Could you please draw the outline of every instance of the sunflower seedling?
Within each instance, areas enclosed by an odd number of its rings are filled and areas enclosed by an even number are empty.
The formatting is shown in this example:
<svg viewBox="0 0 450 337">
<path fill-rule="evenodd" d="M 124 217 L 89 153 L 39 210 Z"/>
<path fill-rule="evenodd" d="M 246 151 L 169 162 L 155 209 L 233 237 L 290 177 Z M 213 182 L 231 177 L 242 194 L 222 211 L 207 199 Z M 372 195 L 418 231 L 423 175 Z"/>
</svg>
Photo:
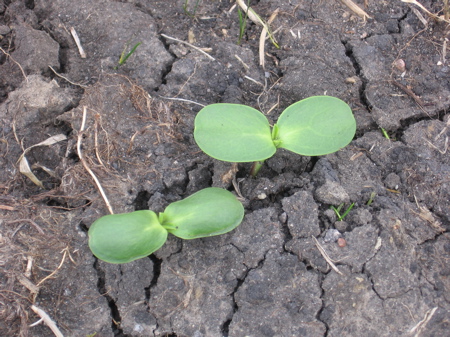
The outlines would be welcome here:
<svg viewBox="0 0 450 337">
<path fill-rule="evenodd" d="M 89 229 L 89 247 L 95 256 L 104 261 L 117 264 L 130 262 L 134 260 L 148 256 L 160 248 L 166 241 L 169 233 L 183 239 L 192 239 L 224 234 L 236 228 L 242 221 L 244 214 L 244 209 L 242 205 L 231 192 L 223 189 L 211 187 L 199 191 L 185 199 L 171 204 L 159 215 L 150 210 L 142 210 L 129 213 L 107 215 L 100 218 L 93 223 Z"/>
<path fill-rule="evenodd" d="M 264 161 L 273 156 L 278 148 L 283 148 L 298 154 L 308 156 L 318 156 L 335 152 L 349 144 L 356 132 L 356 122 L 349 106 L 338 98 L 327 96 L 313 96 L 295 103 L 285 109 L 272 129 L 266 117 L 259 111 L 251 107 L 237 104 L 219 103 L 206 106 L 196 115 L 195 122 L 194 137 L 200 149 L 213 158 L 224 161 L 233 162 L 255 162 L 250 175 L 255 176 Z"/>
</svg>

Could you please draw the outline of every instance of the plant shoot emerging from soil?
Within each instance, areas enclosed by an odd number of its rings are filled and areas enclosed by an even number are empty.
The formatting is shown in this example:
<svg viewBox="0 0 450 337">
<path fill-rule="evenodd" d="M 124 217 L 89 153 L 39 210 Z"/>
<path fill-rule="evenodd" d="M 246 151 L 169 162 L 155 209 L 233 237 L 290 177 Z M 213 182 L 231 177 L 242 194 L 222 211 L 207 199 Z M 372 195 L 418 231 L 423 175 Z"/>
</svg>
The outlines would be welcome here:
<svg viewBox="0 0 450 337">
<path fill-rule="evenodd" d="M 185 14 L 191 17 L 195 17 L 200 1 L 201 0 L 195 0 L 195 3 L 194 8 L 192 12 L 188 9 L 190 0 L 185 0 L 184 5 L 183 3 L 183 7 L 182 5 Z"/>
<path fill-rule="evenodd" d="M 244 208 L 232 193 L 226 190 L 212 187 L 204 189 L 183 200 L 172 203 L 159 215 L 150 210 L 142 210 L 129 213 L 107 215 L 100 218 L 93 223 L 89 230 L 89 246 L 94 255 L 101 260 L 111 263 L 126 263 L 149 255 L 159 249 L 166 241 L 169 232 L 182 239 L 193 239 L 223 234 L 237 227 L 242 221 L 244 214 Z"/>
<path fill-rule="evenodd" d="M 350 205 L 345 212 L 341 215 L 340 213 L 344 205 L 345 204 L 340 204 L 337 208 L 333 206 L 330 207 L 335 213 L 338 218 L 338 221 L 343 221 L 344 219 L 349 213 L 352 209 L 354 207 L 355 203 L 351 203 Z"/>
<path fill-rule="evenodd" d="M 327 96 L 314 96 L 295 103 L 285 109 L 272 129 L 266 117 L 256 109 L 244 105 L 223 103 L 208 105 L 198 113 L 195 119 L 194 137 L 199 147 L 208 155 L 219 160 L 231 162 L 256 162 L 252 175 L 256 174 L 263 161 L 273 156 L 278 148 L 283 148 L 298 154 L 308 156 L 318 156 L 335 152 L 349 144 L 356 132 L 356 122 L 349 106 L 338 98 Z"/>
<path fill-rule="evenodd" d="M 126 62 L 127 60 L 136 50 L 142 43 L 143 42 L 138 42 L 138 43 L 134 45 L 132 49 L 127 53 L 126 52 L 128 46 L 128 42 L 126 45 L 123 50 L 118 62 L 118 64 L 115 68 L 116 70 Z"/>
</svg>

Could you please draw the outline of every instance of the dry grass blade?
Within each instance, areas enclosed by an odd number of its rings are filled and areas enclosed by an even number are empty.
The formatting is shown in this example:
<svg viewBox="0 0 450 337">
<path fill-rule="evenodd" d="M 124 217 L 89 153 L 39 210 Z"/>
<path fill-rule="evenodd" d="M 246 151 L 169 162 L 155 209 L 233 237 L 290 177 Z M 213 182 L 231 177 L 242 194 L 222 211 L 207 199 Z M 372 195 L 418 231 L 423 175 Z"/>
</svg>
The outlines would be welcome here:
<svg viewBox="0 0 450 337">
<path fill-rule="evenodd" d="M 20 160 L 19 165 L 19 171 L 29 179 L 36 185 L 43 189 L 44 189 L 43 183 L 35 176 L 30 167 L 28 161 L 24 155 Z"/>
<path fill-rule="evenodd" d="M 442 225 L 426 207 L 420 206 L 418 201 L 415 195 L 414 194 L 414 198 L 417 206 L 420 212 L 418 213 L 411 209 L 412 212 L 417 215 L 423 220 L 430 224 L 430 226 L 434 229 L 439 233 L 441 233 L 445 231 L 445 229 Z"/>
<path fill-rule="evenodd" d="M 19 282 L 20 283 L 30 291 L 33 295 L 38 293 L 40 288 L 33 283 L 26 277 L 23 275 L 20 274 L 16 276 L 16 277 Z"/>
<path fill-rule="evenodd" d="M 44 188 L 42 182 L 33 174 L 29 165 L 28 161 L 25 156 L 27 152 L 29 152 L 32 148 L 40 146 L 50 146 L 68 138 L 64 135 L 60 134 L 48 138 L 42 142 L 31 146 L 24 150 L 18 161 L 19 165 L 19 171 L 28 178 L 39 187 Z"/>
<path fill-rule="evenodd" d="M 409 332 L 411 334 L 417 331 L 417 333 L 413 336 L 418 337 L 419 337 L 421 331 L 431 319 L 438 307 L 434 307 L 426 312 L 425 315 L 424 319 L 422 320 L 412 328 L 411 328 Z"/>
<path fill-rule="evenodd" d="M 205 105 L 191 100 L 175 97 L 171 97 L 159 96 L 160 98 L 170 100 L 179 101 L 194 104 L 203 107 L 207 106 Z"/>
<path fill-rule="evenodd" d="M 11 211 L 13 211 L 15 208 L 11 206 L 3 205 L 0 204 L 0 209 Z"/>
<path fill-rule="evenodd" d="M 268 23 L 266 24 L 256 13 L 253 9 L 245 4 L 244 0 L 236 0 L 237 3 L 245 13 L 247 13 L 248 18 L 253 22 L 258 25 L 261 25 L 266 31 L 268 33 L 271 40 L 274 45 L 278 48 L 278 45 L 271 31 Z"/>
<path fill-rule="evenodd" d="M 78 135 L 77 146 L 77 152 L 81 162 L 86 170 L 91 176 L 94 180 L 98 189 L 104 200 L 108 209 L 111 214 L 114 214 L 113 210 L 105 193 L 98 179 L 91 169 L 88 167 L 87 163 L 82 154 L 81 147 L 82 140 L 86 122 L 87 113 L 87 109 L 84 105 L 83 109 L 83 113 L 82 122 Z"/>
<path fill-rule="evenodd" d="M 448 146 L 448 137 L 445 138 L 444 145 L 444 149 L 442 150 L 438 148 L 438 147 L 433 144 L 428 140 L 422 137 L 422 139 L 426 141 L 429 145 L 438 151 L 442 154 L 445 154 L 447 152 Z"/>
<path fill-rule="evenodd" d="M 46 281 L 55 275 L 58 271 L 63 265 L 67 255 L 69 255 L 69 259 L 74 263 L 75 263 L 70 254 L 68 247 L 67 247 L 60 252 L 64 252 L 60 263 L 58 267 L 50 274 L 37 283 L 37 287 L 38 287 Z"/>
<path fill-rule="evenodd" d="M 243 0 L 236 0 L 237 4 L 241 7 L 243 11 L 247 13 L 249 19 L 257 25 L 266 26 L 266 25 L 262 19 L 249 7 L 247 6 Z"/>
<path fill-rule="evenodd" d="M 365 21 L 366 19 L 370 19 L 371 17 L 363 10 L 352 1 L 350 0 L 341 0 L 342 4 L 343 3 L 351 10 Z"/>
<path fill-rule="evenodd" d="M 412 4 L 417 6 L 425 12 L 431 17 L 439 21 L 444 21 L 442 22 L 450 23 L 450 21 L 443 16 L 439 16 L 430 12 L 430 11 L 425 8 L 422 4 L 415 0 L 401 0 L 402 2 Z"/>
<path fill-rule="evenodd" d="M 265 51 L 264 53 L 265 48 L 265 44 L 266 36 L 269 32 L 267 30 L 266 26 L 264 26 L 260 36 L 259 47 L 259 54 L 260 64 L 264 69 L 265 67 Z M 268 20 L 268 24 L 271 24 L 278 14 L 279 10 L 278 7 L 272 14 Z"/>
<path fill-rule="evenodd" d="M 25 72 L 21 65 L 11 57 L 11 55 L 4 50 L 4 49 L 0 47 L 0 51 L 2 51 L 6 56 L 10 58 L 12 62 L 13 62 L 18 66 L 22 73 L 25 79 L 27 83 L 28 81 L 28 77 L 27 77 Z"/>
<path fill-rule="evenodd" d="M 315 244 L 319 251 L 330 266 L 334 271 L 343 276 L 343 273 L 341 272 L 340 271 L 333 262 L 331 258 L 329 257 L 327 253 L 314 236 L 312 236 L 313 239 Z"/>
<path fill-rule="evenodd" d="M 77 33 L 74 28 L 75 27 L 71 27 L 70 29 L 70 33 L 71 33 L 74 39 L 80 54 L 81 58 L 86 58 L 86 54 L 82 46 L 79 38 Z"/>
<path fill-rule="evenodd" d="M 417 17 L 422 23 L 425 26 L 423 27 L 427 27 L 428 26 L 428 22 L 427 21 L 423 16 L 420 11 L 416 8 L 412 8 L 412 10 Z"/>
<path fill-rule="evenodd" d="M 24 222 L 28 222 L 33 226 L 43 235 L 45 235 L 45 234 L 41 227 L 35 223 L 35 222 L 30 219 L 19 219 L 15 220 L 7 221 L 8 224 L 10 224 Z M 15 234 L 17 231 L 17 230 L 13 233 Z M 12 236 L 14 236 L 13 234 Z"/>
<path fill-rule="evenodd" d="M 54 68 L 53 67 L 49 65 L 48 67 L 53 71 L 55 75 L 65 80 L 71 84 L 77 86 L 84 88 L 88 88 L 88 86 L 77 83 L 71 81 L 66 77 L 65 77 L 62 75 L 56 72 Z"/>
<path fill-rule="evenodd" d="M 398 82 L 394 80 L 392 80 L 391 83 L 400 89 L 406 94 L 410 97 L 422 108 L 426 105 L 425 104 L 412 90 Z"/>
<path fill-rule="evenodd" d="M 189 46 L 190 47 L 200 52 L 212 60 L 215 61 L 215 58 L 210 55 L 200 48 L 197 47 L 185 41 L 180 40 L 169 36 L 164 34 L 161 34 L 164 38 L 172 40 Z"/>
</svg>

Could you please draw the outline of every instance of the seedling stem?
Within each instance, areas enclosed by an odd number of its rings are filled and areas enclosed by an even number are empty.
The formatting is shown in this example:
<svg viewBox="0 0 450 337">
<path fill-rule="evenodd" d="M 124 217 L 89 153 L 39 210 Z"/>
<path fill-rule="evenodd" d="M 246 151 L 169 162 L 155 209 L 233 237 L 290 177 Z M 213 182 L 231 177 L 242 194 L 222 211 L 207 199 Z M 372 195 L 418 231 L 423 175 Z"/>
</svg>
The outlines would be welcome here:
<svg viewBox="0 0 450 337">
<path fill-rule="evenodd" d="M 118 62 L 118 64 L 114 69 L 116 70 L 125 63 L 130 56 L 134 53 L 139 45 L 143 43 L 142 42 L 138 42 L 126 55 L 126 52 L 127 48 L 129 44 L 128 41 L 124 48 Z"/>
<path fill-rule="evenodd" d="M 390 137 L 387 132 L 384 128 L 381 128 L 381 129 L 383 136 L 389 140 L 390 140 Z"/>
<path fill-rule="evenodd" d="M 263 165 L 264 161 L 254 161 L 250 170 L 250 173 L 251 177 L 255 178 L 259 172 Z"/>
<path fill-rule="evenodd" d="M 341 210 L 344 205 L 342 202 L 337 208 L 333 206 L 331 206 L 331 209 L 333 209 L 337 216 L 339 221 L 343 221 L 345 217 L 346 217 L 353 207 L 355 203 L 352 203 L 342 215 L 340 213 Z"/>
<path fill-rule="evenodd" d="M 198 7 L 200 0 L 196 0 L 196 1 L 193 12 L 190 12 L 188 9 L 189 0 L 185 0 L 183 7 L 183 9 L 186 15 L 190 16 L 191 18 L 195 17 Z"/>
<path fill-rule="evenodd" d="M 368 206 L 372 205 L 371 204 L 374 200 L 376 196 L 376 192 L 372 192 L 369 199 L 366 204 Z"/>
</svg>

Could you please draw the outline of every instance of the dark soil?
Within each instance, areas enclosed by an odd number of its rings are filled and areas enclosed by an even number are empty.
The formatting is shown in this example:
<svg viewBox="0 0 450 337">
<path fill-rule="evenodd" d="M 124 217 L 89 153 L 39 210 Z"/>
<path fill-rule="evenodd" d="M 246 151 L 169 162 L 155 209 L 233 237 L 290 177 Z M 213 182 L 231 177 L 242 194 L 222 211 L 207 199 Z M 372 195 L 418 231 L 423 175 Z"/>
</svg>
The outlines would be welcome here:
<svg viewBox="0 0 450 337">
<path fill-rule="evenodd" d="M 450 69 L 447 61 L 449 26 L 400 1 L 356 1 L 372 17 L 364 22 L 339 1 L 263 0 L 250 2 L 256 12 L 266 20 L 278 7 L 279 11 L 271 26 L 281 48 L 265 43 L 265 69 L 258 64 L 260 26 L 248 22 L 242 42 L 238 45 L 239 19 L 233 0 L 199 1 L 187 1 L 190 16 L 183 11 L 185 1 L 123 0 L 0 0 L 0 336 L 54 336 L 46 324 L 30 325 L 41 318 L 30 309 L 32 304 L 46 312 L 65 336 L 189 336 L 196 337 L 285 336 L 450 336 L 450 161 L 448 142 L 450 135 Z M 203 105 L 219 102 L 243 103 L 262 110 L 273 122 L 289 104 L 315 94 L 337 96 L 351 105 L 359 127 L 353 143 L 337 153 L 316 158 L 302 157 L 283 150 L 267 161 L 255 180 L 248 177 L 251 163 L 236 166 L 213 160 L 201 152 L 192 138 L 194 117 Z M 171 236 L 164 247 L 150 256 L 121 266 L 98 261 L 87 247 L 87 230 L 94 220 L 109 212 L 94 182 L 83 165 L 76 145 L 79 138 L 83 157 L 101 183 L 115 213 L 144 209 L 162 211 L 166 205 L 212 185 L 235 191 L 231 178 L 236 177 L 246 210 L 245 221 L 235 230 L 222 236 L 186 241 Z M 25 156 L 41 187 L 19 172 L 19 160 L 24 150 L 58 134 L 66 140 L 29 149 Z M 422 4 L 433 13 L 442 14 L 442 1 L 422 0 Z M 354 207 L 341 222 L 330 207 L 344 204 L 342 212 L 353 203 Z M 117 68 L 120 54 L 143 42 L 125 64 Z M 88 57 L 82 59 L 69 29 L 74 28 Z M 167 38 L 163 34 L 207 49 L 212 59 L 189 46 Z M 335 263 L 337 271 L 331 268 L 317 247 L 318 243 Z M 80 132 L 84 106 L 88 110 L 84 131 Z"/>
</svg>

